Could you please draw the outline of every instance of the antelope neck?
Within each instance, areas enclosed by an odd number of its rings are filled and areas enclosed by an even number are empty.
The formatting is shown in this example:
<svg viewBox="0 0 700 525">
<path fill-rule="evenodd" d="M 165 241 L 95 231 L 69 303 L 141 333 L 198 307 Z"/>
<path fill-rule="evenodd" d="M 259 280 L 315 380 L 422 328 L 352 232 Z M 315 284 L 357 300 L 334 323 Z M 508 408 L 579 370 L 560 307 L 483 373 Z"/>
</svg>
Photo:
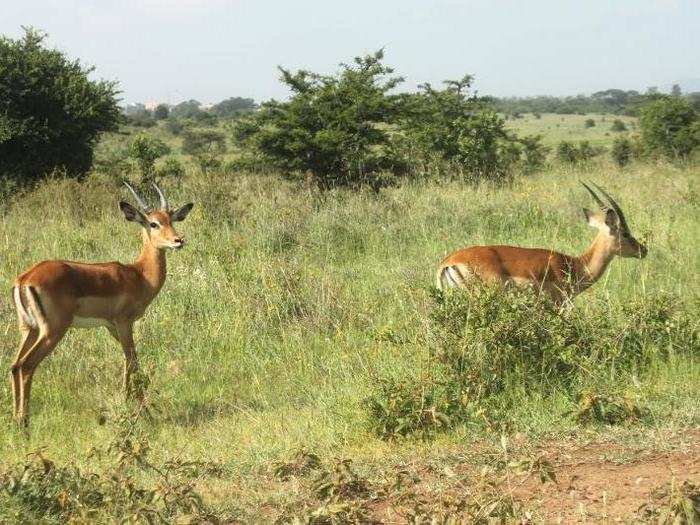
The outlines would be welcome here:
<svg viewBox="0 0 700 525">
<path fill-rule="evenodd" d="M 583 273 L 581 277 L 582 284 L 584 289 L 592 285 L 603 275 L 612 259 L 615 255 L 613 246 L 609 237 L 599 232 L 587 250 L 578 258 L 583 267 Z"/>
<path fill-rule="evenodd" d="M 153 245 L 147 231 L 143 230 L 142 234 L 143 244 L 141 252 L 134 265 L 143 275 L 145 279 L 152 289 L 153 295 L 157 294 L 164 283 L 166 278 L 166 259 L 164 250 Z"/>
</svg>

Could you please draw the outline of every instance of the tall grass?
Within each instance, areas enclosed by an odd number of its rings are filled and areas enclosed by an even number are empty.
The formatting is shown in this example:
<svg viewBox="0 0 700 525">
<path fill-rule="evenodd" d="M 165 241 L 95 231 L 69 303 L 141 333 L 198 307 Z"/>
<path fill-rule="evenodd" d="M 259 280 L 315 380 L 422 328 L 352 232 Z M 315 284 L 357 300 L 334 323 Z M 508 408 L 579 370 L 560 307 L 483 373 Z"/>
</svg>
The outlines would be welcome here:
<svg viewBox="0 0 700 525">
<path fill-rule="evenodd" d="M 577 180 L 591 178 L 617 196 L 636 235 L 650 244 L 646 260 L 616 260 L 592 290 L 576 299 L 572 316 L 608 311 L 619 318 L 628 303 L 669 293 L 681 297 L 686 313 L 698 303 L 700 274 L 698 168 L 640 165 L 620 171 L 602 163 L 584 168 L 562 168 L 518 181 L 508 188 L 431 183 L 405 184 L 376 192 L 336 190 L 317 194 L 275 176 L 229 175 L 187 176 L 165 187 L 171 202 L 178 205 L 192 199 L 197 206 L 180 228 L 190 241 L 184 250 L 168 255 L 168 278 L 164 288 L 136 329 L 136 343 L 141 364 L 151 380 L 148 431 L 153 455 L 219 461 L 246 472 L 303 445 L 332 454 L 385 455 L 407 444 L 387 444 L 372 432 L 366 400 L 375 392 L 377 377 L 409 378 L 428 374 L 436 362 L 423 336 L 433 307 L 431 296 L 435 265 L 446 253 L 463 245 L 493 243 L 552 247 L 571 254 L 583 251 L 594 235 L 583 219 L 580 207 L 593 205 Z M 14 277 L 34 262 L 49 258 L 93 261 L 134 260 L 141 242 L 136 226 L 123 220 L 115 203 L 125 196 L 111 177 L 94 174 L 82 182 L 52 179 L 3 203 L 0 283 L 8 293 L 0 304 L 0 368 L 8 371 L 19 339 L 9 290 Z M 32 400 L 32 430 L 28 439 L 12 425 L 10 386 L 0 390 L 0 464 L 11 464 L 40 447 L 55 460 L 81 459 L 90 447 L 110 441 L 110 426 L 100 424 L 111 407 L 121 403 L 119 376 L 123 355 L 105 331 L 72 331 L 38 370 Z M 700 368 L 697 355 L 685 354 L 680 358 L 655 362 L 655 373 L 646 373 L 639 388 L 655 426 L 698 425 L 697 399 L 700 394 Z M 519 408 L 512 429 L 531 434 L 572 430 L 579 424 L 570 414 L 575 408 L 573 399 L 557 391 L 550 395 L 515 391 Z M 466 425 L 440 438 L 457 442 L 478 429 Z M 216 497 L 225 498 L 228 492 L 220 487 Z"/>
</svg>

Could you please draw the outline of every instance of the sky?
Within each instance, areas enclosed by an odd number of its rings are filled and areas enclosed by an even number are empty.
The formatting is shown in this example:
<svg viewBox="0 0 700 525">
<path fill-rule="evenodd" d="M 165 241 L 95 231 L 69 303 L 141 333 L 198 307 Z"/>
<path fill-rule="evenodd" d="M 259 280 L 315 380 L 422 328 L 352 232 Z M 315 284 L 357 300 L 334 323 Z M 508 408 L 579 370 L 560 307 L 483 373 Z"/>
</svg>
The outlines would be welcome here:
<svg viewBox="0 0 700 525">
<path fill-rule="evenodd" d="M 337 72 L 339 63 L 385 48 L 385 62 L 407 79 L 403 87 L 409 91 L 425 81 L 436 85 L 446 79 L 461 78 L 465 73 L 474 74 L 477 92 L 497 96 L 572 95 L 612 88 L 644 90 L 651 85 L 666 89 L 679 80 L 700 83 L 700 0 L 185 0 L 0 0 L 0 34 L 13 38 L 23 35 L 22 26 L 31 26 L 49 33 L 48 44 L 96 68 L 96 77 L 119 81 L 123 103 L 157 101 L 173 103 L 192 98 L 208 104 L 233 96 L 252 97 L 258 101 L 286 97 L 287 91 L 279 81 L 277 66 L 326 73 Z"/>
</svg>

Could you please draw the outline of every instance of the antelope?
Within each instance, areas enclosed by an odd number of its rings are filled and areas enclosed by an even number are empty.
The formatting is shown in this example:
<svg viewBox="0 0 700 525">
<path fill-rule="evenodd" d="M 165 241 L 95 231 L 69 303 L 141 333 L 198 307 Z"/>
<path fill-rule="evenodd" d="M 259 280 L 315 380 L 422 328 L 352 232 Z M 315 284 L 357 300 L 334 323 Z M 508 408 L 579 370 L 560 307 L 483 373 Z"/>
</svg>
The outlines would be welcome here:
<svg viewBox="0 0 700 525">
<path fill-rule="evenodd" d="M 126 220 L 141 225 L 143 243 L 140 255 L 133 264 L 122 264 L 118 262 L 96 263 L 84 263 L 59 260 L 49 260 L 38 263 L 20 275 L 14 282 L 13 297 L 18 317 L 21 341 L 16 358 L 11 368 L 15 420 L 24 427 L 28 426 L 30 392 L 35 371 L 43 359 L 52 352 L 70 327 L 94 328 L 105 327 L 120 344 L 124 353 L 123 386 L 128 400 L 132 395 L 131 375 L 138 370 L 133 334 L 133 323 L 143 316 L 148 306 L 158 294 L 166 279 L 165 249 L 181 249 L 185 243 L 184 237 L 178 234 L 172 224 L 184 220 L 193 207 L 193 203 L 189 203 L 172 212 L 162 190 L 154 183 L 160 202 L 159 209 L 151 208 L 128 183 L 124 183 L 137 202 L 138 208 L 124 201 L 118 203 Z"/>
<path fill-rule="evenodd" d="M 578 256 L 570 256 L 550 249 L 528 248 L 499 245 L 467 247 L 454 252 L 441 262 L 437 271 L 437 285 L 440 290 L 449 287 L 464 287 L 473 277 L 487 282 L 513 283 L 520 285 L 532 285 L 540 293 L 546 294 L 559 307 L 590 287 L 602 276 L 615 256 L 630 257 L 642 259 L 647 255 L 647 248 L 633 237 L 621 207 L 605 190 L 593 183 L 596 188 L 608 201 L 607 205 L 588 185 L 581 182 L 600 207 L 600 212 L 594 213 L 584 207 L 583 212 L 589 225 L 597 229 L 598 233 L 586 251 Z"/>
</svg>

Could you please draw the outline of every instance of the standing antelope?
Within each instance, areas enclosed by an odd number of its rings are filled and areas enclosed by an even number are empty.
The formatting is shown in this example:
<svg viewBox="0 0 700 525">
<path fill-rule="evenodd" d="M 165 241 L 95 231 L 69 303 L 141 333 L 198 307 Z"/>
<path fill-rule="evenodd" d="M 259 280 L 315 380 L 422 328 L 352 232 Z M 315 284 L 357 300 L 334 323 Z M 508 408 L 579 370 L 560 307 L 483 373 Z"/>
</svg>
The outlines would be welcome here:
<svg viewBox="0 0 700 525">
<path fill-rule="evenodd" d="M 588 224 L 597 229 L 598 233 L 587 250 L 581 256 L 570 256 L 551 250 L 498 245 L 469 247 L 454 252 L 440 263 L 437 273 L 437 284 L 440 289 L 447 287 L 463 287 L 471 277 L 475 277 L 485 281 L 534 285 L 538 291 L 545 293 L 559 306 L 593 285 L 604 273 L 608 265 L 615 256 L 645 258 L 648 249 L 633 237 L 619 205 L 605 190 L 594 184 L 601 194 L 607 198 L 609 205 L 605 204 L 589 186 L 582 183 L 600 207 L 601 213 L 594 213 L 587 209 L 583 209 Z"/>
<path fill-rule="evenodd" d="M 125 357 L 123 382 L 127 398 L 131 396 L 131 375 L 138 368 L 133 337 L 133 323 L 142 317 L 146 309 L 159 292 L 166 278 L 166 263 L 164 249 L 184 247 L 184 238 L 175 231 L 172 223 L 184 220 L 194 205 L 189 203 L 175 211 L 170 211 L 166 197 L 157 185 L 153 184 L 160 200 L 160 209 L 155 210 L 148 206 L 130 185 L 125 183 L 141 209 L 121 201 L 119 206 L 127 221 L 139 223 L 142 227 L 143 246 L 139 258 L 133 263 L 127 265 L 116 262 L 90 264 L 57 260 L 39 262 L 17 278 L 13 288 L 13 298 L 17 312 L 22 339 L 12 370 L 12 379 L 15 419 L 26 427 L 28 423 L 28 412 L 32 379 L 38 365 L 57 345 L 71 326 L 88 328 L 102 326 L 121 344 Z"/>
</svg>

